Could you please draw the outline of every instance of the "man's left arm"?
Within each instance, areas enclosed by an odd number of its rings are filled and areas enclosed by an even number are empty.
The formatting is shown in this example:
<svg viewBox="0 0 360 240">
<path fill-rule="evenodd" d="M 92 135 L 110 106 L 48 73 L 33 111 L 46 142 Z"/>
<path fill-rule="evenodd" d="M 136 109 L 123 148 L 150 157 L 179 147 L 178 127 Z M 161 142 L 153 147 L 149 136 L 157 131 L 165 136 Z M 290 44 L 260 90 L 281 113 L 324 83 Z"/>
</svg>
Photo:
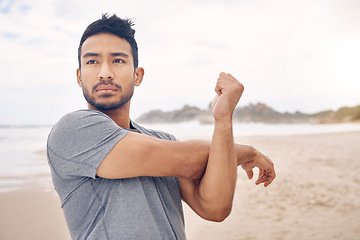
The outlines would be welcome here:
<svg viewBox="0 0 360 240">
<path fill-rule="evenodd" d="M 215 89 L 217 95 L 213 102 L 214 129 L 210 146 L 209 156 L 205 171 L 201 179 L 192 181 L 179 179 L 182 198 L 198 215 L 205 219 L 218 222 L 222 221 L 230 214 L 232 206 L 233 196 L 235 188 L 237 176 L 237 161 L 233 138 L 232 123 L 232 118 L 233 112 L 242 94 L 244 88 L 242 84 L 229 74 L 221 73 L 217 81 Z"/>
<path fill-rule="evenodd" d="M 199 179 L 191 179 L 179 178 L 182 198 L 198 215 L 207 220 L 221 222 L 230 214 L 231 211 L 237 176 L 237 166 L 240 164 L 247 173 L 249 177 L 252 177 L 252 169 L 257 166 L 260 170 L 261 174 L 256 182 L 258 184 L 265 182 L 265 186 L 271 183 L 275 176 L 275 172 L 271 160 L 263 157 L 253 147 L 238 145 L 234 145 L 232 129 L 232 113 L 243 91 L 243 86 L 234 78 L 229 74 L 221 73 L 215 89 L 218 95 L 214 101 L 213 112 L 215 122 L 213 135 L 210 147 L 210 151 L 208 161 L 203 176 Z"/>
</svg>

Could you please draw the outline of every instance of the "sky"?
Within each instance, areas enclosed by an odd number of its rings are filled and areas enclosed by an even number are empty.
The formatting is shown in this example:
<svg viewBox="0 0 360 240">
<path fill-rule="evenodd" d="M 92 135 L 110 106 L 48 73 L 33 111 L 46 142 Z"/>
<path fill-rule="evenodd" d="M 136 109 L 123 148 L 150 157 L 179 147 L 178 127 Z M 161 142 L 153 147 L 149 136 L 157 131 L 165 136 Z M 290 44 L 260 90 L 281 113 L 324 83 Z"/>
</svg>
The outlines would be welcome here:
<svg viewBox="0 0 360 240">
<path fill-rule="evenodd" d="M 278 111 L 313 113 L 330 109 L 335 110 L 344 106 L 355 106 L 360 104 L 360 1 L 356 0 L 202 0 L 134 0 L 130 1 L 88 0 L 0 0 L 0 91 L 0 125 L 30 125 L 53 124 L 66 113 L 88 107 L 76 82 L 77 50 L 81 34 L 90 23 L 100 18 L 102 13 L 116 14 L 134 20 L 139 53 L 139 65 L 146 70 L 142 85 L 136 88 L 131 107 L 131 117 L 135 119 L 145 112 L 158 109 L 168 111 L 182 108 L 185 104 L 206 109 L 215 95 L 214 88 L 220 71 L 230 73 L 246 87 L 239 103 L 240 107 L 253 103 L 262 102 Z"/>
</svg>

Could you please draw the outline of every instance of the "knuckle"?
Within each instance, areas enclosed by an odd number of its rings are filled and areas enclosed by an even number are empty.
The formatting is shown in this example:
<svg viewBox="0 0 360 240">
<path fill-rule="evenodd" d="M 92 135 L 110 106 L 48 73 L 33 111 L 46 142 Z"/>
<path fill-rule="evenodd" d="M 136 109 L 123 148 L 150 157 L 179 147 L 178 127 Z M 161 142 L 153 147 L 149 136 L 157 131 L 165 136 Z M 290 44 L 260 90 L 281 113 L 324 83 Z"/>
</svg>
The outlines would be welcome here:
<svg viewBox="0 0 360 240">
<path fill-rule="evenodd" d="M 245 91 L 244 90 L 244 85 L 239 82 L 238 81 L 235 85 L 235 87 L 236 91 L 241 92 Z"/>
</svg>

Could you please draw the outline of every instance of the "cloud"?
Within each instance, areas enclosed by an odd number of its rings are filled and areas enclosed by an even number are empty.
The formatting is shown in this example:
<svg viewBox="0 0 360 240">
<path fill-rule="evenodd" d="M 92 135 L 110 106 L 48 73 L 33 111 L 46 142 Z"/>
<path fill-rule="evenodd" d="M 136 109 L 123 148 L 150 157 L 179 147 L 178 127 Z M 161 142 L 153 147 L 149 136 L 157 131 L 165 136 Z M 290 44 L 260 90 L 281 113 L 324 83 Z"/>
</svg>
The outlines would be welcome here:
<svg viewBox="0 0 360 240">
<path fill-rule="evenodd" d="M 135 22 L 136 36 L 139 47 L 139 64 L 145 68 L 145 78 L 142 86 L 136 89 L 132 110 L 132 114 L 136 116 L 148 110 L 157 108 L 168 110 L 180 107 L 185 104 L 206 107 L 213 96 L 214 85 L 218 75 L 222 71 L 229 72 L 243 82 L 246 88 L 240 104 L 262 101 L 281 111 L 314 111 L 338 107 L 342 105 L 354 105 L 360 102 L 356 89 L 360 89 L 358 66 L 359 62 L 360 18 L 358 12 L 360 7 L 358 2 L 349 0 L 313 1 L 266 1 L 262 0 L 256 1 L 167 1 L 163 0 L 151 1 L 137 0 L 124 2 L 83 0 L 76 1 L 64 0 L 35 1 L 15 0 L 11 1 L 1 0 L 0 5 L 0 51 L 2 55 L 0 62 L 2 76 L 0 80 L 1 88 L 6 90 L 0 96 L 0 107 L 6 106 L 12 115 L 5 121 L 12 122 L 19 118 L 34 122 L 52 122 L 68 111 L 86 107 L 80 90 L 76 85 L 75 72 L 77 65 L 77 46 L 82 33 L 88 24 L 101 17 L 102 13 L 116 13 L 121 17 L 131 17 Z M 24 107 L 34 109 L 38 114 L 25 119 L 19 110 Z"/>
</svg>

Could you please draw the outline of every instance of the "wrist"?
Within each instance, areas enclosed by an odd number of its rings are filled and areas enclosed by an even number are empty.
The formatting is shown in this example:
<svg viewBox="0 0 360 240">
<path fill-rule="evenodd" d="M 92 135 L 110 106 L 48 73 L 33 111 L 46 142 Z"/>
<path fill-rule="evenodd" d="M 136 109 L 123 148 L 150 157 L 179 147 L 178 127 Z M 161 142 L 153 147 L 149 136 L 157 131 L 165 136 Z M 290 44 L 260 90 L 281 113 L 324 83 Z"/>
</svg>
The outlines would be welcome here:
<svg viewBox="0 0 360 240">
<path fill-rule="evenodd" d="M 232 118 L 224 118 L 220 119 L 215 119 L 214 124 L 216 126 L 227 128 L 231 128 L 232 130 Z"/>
<path fill-rule="evenodd" d="M 239 166 L 245 163 L 250 162 L 256 159 L 257 154 L 259 153 L 253 146 L 247 145 L 237 145 L 236 151 L 237 157 L 238 166 Z"/>
</svg>

